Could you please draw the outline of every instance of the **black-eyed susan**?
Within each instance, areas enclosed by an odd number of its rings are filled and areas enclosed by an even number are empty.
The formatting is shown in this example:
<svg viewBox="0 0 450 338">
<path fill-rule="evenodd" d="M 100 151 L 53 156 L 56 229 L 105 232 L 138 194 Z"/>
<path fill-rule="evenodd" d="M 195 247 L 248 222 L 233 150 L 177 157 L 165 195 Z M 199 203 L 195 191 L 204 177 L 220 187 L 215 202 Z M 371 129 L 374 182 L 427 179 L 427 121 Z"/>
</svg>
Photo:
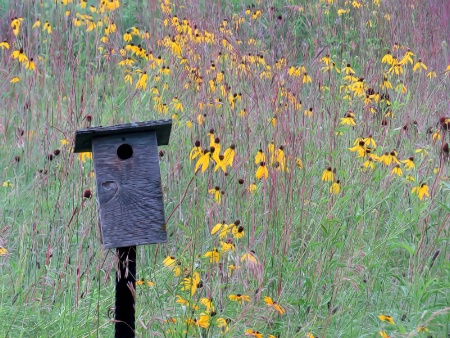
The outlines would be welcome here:
<svg viewBox="0 0 450 338">
<path fill-rule="evenodd" d="M 355 115 L 353 114 L 354 113 L 350 111 L 346 113 L 342 119 L 341 117 L 340 125 L 345 125 L 356 126 Z"/>
<path fill-rule="evenodd" d="M 5 41 L 0 42 L 0 48 L 3 49 L 8 49 L 9 51 L 10 47 L 10 46 L 8 42 L 6 41 L 8 40 L 3 40 Z"/>
<path fill-rule="evenodd" d="M 173 256 L 167 256 L 163 261 L 163 265 L 173 271 L 175 276 L 180 276 L 181 274 L 181 269 L 180 265 L 181 265 L 180 261 L 178 260 Z"/>
<path fill-rule="evenodd" d="M 410 157 L 406 160 L 401 160 L 400 162 L 404 164 L 406 170 L 410 170 L 415 168 L 414 157 Z"/>
<path fill-rule="evenodd" d="M 204 173 L 208 167 L 210 162 L 211 157 L 211 153 L 210 151 L 205 149 L 203 152 L 203 153 L 198 160 L 195 166 L 195 173 L 201 166 L 202 173 Z M 211 149 L 214 149 L 212 146 Z"/>
<path fill-rule="evenodd" d="M 264 301 L 268 307 L 270 307 L 274 309 L 281 315 L 285 314 L 286 311 L 275 301 L 273 301 L 271 297 L 267 296 L 265 296 L 264 299 Z"/>
<path fill-rule="evenodd" d="M 213 235 L 217 233 L 219 233 L 219 238 L 222 239 L 227 236 L 227 235 L 230 231 L 230 227 L 225 223 L 225 221 L 220 222 L 222 223 L 217 223 L 213 228 L 211 231 L 212 236 Z"/>
<path fill-rule="evenodd" d="M 144 72 L 146 71 L 142 72 L 136 84 L 136 89 L 140 89 L 145 90 L 147 86 L 148 76 L 146 72 Z"/>
<path fill-rule="evenodd" d="M 422 325 L 418 326 L 416 331 L 420 333 L 424 333 L 429 332 L 428 328 Z"/>
<path fill-rule="evenodd" d="M 425 197 L 429 197 L 429 188 L 427 184 L 425 183 L 421 183 L 421 184 L 413 188 L 411 192 L 413 193 L 411 194 L 417 194 L 418 198 L 422 201 Z"/>
<path fill-rule="evenodd" d="M 395 323 L 392 317 L 388 315 L 381 314 L 377 317 L 382 321 L 384 321 L 389 323 L 393 325 L 395 324 Z"/>
<path fill-rule="evenodd" d="M 193 276 L 185 277 L 182 283 L 183 285 L 182 290 L 184 291 L 188 291 L 193 295 L 194 295 L 197 289 L 203 286 L 200 275 L 197 271 L 194 271 L 192 275 Z"/>
<path fill-rule="evenodd" d="M 379 333 L 382 338 L 390 338 L 390 336 L 384 331 L 380 330 Z"/>
<path fill-rule="evenodd" d="M 208 192 L 208 193 L 213 195 L 216 202 L 219 204 L 221 203 L 221 193 L 220 188 L 219 186 L 215 186 L 213 189 L 209 189 Z"/>
<path fill-rule="evenodd" d="M 258 264 L 258 261 L 253 250 L 252 250 L 245 253 L 241 256 L 241 262 L 246 262 L 252 264 Z"/>
<path fill-rule="evenodd" d="M 210 313 L 215 311 L 212 298 L 208 298 L 204 297 L 200 299 L 200 303 L 205 306 L 206 310 L 206 311 Z"/>
<path fill-rule="evenodd" d="M 401 167 L 400 169 L 400 165 L 397 164 L 391 171 L 390 174 L 393 175 L 402 176 L 403 173 Z"/>
<path fill-rule="evenodd" d="M 227 333 L 229 329 L 227 320 L 225 318 L 221 317 L 220 317 L 216 319 L 216 325 L 220 330 L 222 334 L 223 334 Z"/>
<path fill-rule="evenodd" d="M 212 249 L 214 250 L 209 251 L 204 254 L 204 257 L 208 257 L 210 263 L 218 263 L 220 259 L 220 254 L 217 248 Z"/>
<path fill-rule="evenodd" d="M 341 187 L 340 180 L 336 180 L 330 187 L 330 193 L 335 195 L 339 194 Z"/>
<path fill-rule="evenodd" d="M 240 226 L 240 220 L 236 220 L 233 224 L 229 225 L 231 226 L 231 232 L 234 238 L 238 239 L 243 237 L 244 235 L 244 228 L 241 224 Z"/>
<path fill-rule="evenodd" d="M 375 169 L 375 165 L 372 157 L 370 155 L 367 160 L 363 163 L 362 167 L 365 169 L 370 169 L 374 170 Z"/>
<path fill-rule="evenodd" d="M 229 298 L 231 301 L 244 303 L 245 301 L 250 302 L 250 297 L 248 295 L 238 294 L 231 294 L 230 293 Z"/>
<path fill-rule="evenodd" d="M 259 149 L 259 150 L 256 155 L 255 158 L 255 164 L 259 164 L 259 163 L 267 161 L 266 160 L 266 158 L 264 153 L 262 149 Z"/>
<path fill-rule="evenodd" d="M 426 70 L 428 69 L 426 65 L 423 63 L 421 59 L 419 59 L 414 66 L 413 69 L 414 72 L 418 71 L 421 72 L 422 70 Z"/>
<path fill-rule="evenodd" d="M 257 190 L 257 185 L 254 183 L 252 183 L 248 186 L 247 191 L 251 193 L 255 193 Z"/>
<path fill-rule="evenodd" d="M 220 242 L 221 248 L 221 252 L 224 253 L 228 252 L 229 251 L 235 251 L 235 245 L 232 239 L 230 238 L 229 237 L 226 241 L 222 241 Z"/>
<path fill-rule="evenodd" d="M 331 167 L 328 167 L 323 171 L 321 180 L 325 182 L 330 181 L 328 182 L 333 182 L 334 180 L 334 174 Z"/>
<path fill-rule="evenodd" d="M 51 34 L 52 32 L 52 28 L 49 22 L 47 20 L 44 24 L 43 29 L 43 31 L 47 31 L 48 34 Z"/>
<path fill-rule="evenodd" d="M 177 295 L 176 298 L 177 299 L 176 302 L 177 304 L 181 304 L 184 307 L 191 308 L 193 310 L 198 310 L 199 308 L 197 304 L 193 303 L 190 302 L 190 301 L 183 298 L 179 295 Z"/>
<path fill-rule="evenodd" d="M 224 160 L 225 166 L 229 166 L 232 167 L 236 151 L 235 152 L 236 146 L 235 144 L 231 144 L 229 148 L 226 149 L 223 156 L 224 156 Z"/>
<path fill-rule="evenodd" d="M 24 63 L 24 62 L 28 61 L 28 58 L 24 52 L 22 48 L 18 49 L 20 50 L 14 50 L 11 55 L 12 58 L 17 59 L 20 63 Z"/>
<path fill-rule="evenodd" d="M 251 329 L 246 329 L 244 332 L 245 335 L 248 336 L 258 338 L 263 338 L 263 334 L 258 331 Z"/>
<path fill-rule="evenodd" d="M 33 58 L 30 58 L 29 60 L 25 62 L 25 68 L 31 71 L 34 71 L 36 68 L 35 61 L 34 63 Z"/>
<path fill-rule="evenodd" d="M 265 162 L 260 162 L 260 164 L 257 170 L 255 175 L 257 179 L 261 179 L 262 178 L 267 179 L 268 177 L 268 170 Z"/>
<path fill-rule="evenodd" d="M 394 58 L 390 52 L 391 51 L 387 51 L 385 55 L 383 57 L 381 61 L 382 63 L 386 63 L 387 64 L 392 65 L 393 61 L 394 63 Z"/>
</svg>

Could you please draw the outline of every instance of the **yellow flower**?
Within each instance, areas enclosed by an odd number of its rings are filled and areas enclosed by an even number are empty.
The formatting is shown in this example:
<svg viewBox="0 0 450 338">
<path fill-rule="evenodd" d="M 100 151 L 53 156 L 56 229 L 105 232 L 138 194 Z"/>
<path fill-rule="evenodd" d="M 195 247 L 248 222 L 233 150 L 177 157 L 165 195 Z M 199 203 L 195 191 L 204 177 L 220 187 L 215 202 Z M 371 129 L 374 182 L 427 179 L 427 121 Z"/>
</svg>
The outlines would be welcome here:
<svg viewBox="0 0 450 338">
<path fill-rule="evenodd" d="M 303 168 L 303 164 L 301 159 L 299 158 L 296 159 L 296 164 L 299 169 L 302 169 Z"/>
<path fill-rule="evenodd" d="M 347 64 L 346 67 L 341 70 L 343 73 L 344 71 L 346 75 L 351 75 L 355 74 L 355 71 L 352 69 L 350 64 Z"/>
<path fill-rule="evenodd" d="M 268 177 L 268 170 L 265 162 L 261 162 L 259 167 L 258 168 L 256 172 L 256 178 L 259 179 L 263 178 L 263 176 L 266 180 Z"/>
<path fill-rule="evenodd" d="M 222 239 L 225 237 L 226 237 L 230 230 L 228 225 L 227 225 L 224 220 L 222 223 L 217 223 L 213 228 L 211 231 L 212 236 L 213 235 L 218 232 L 219 232 L 219 238 Z"/>
<path fill-rule="evenodd" d="M 390 335 L 389 337 L 385 331 L 379 331 L 380 336 L 383 338 L 390 338 Z"/>
<path fill-rule="evenodd" d="M 252 330 L 254 329 L 246 329 L 244 332 L 246 336 L 249 336 L 257 338 L 263 338 L 263 334 L 262 334 L 257 331 Z"/>
<path fill-rule="evenodd" d="M 136 89 L 141 89 L 145 90 L 147 85 L 148 76 L 145 71 L 140 75 L 139 79 L 136 84 Z"/>
<path fill-rule="evenodd" d="M 372 157 L 369 157 L 367 161 L 363 163 L 363 168 L 369 168 L 373 170 L 374 168 L 375 170 L 375 165 L 374 165 Z"/>
<path fill-rule="evenodd" d="M 0 247 L 0 256 L 2 256 L 8 254 L 8 250 L 5 248 L 1 246 Z"/>
<path fill-rule="evenodd" d="M 250 299 L 248 295 L 236 294 L 237 295 L 231 294 L 230 293 L 229 298 L 231 301 L 240 302 L 244 303 L 245 301 L 250 302 Z"/>
<path fill-rule="evenodd" d="M 8 49 L 9 51 L 10 47 L 9 43 L 5 40 L 2 42 L 0 42 L 0 48 L 4 49 Z"/>
<path fill-rule="evenodd" d="M 244 227 L 240 225 L 240 221 L 239 220 L 237 221 L 231 225 L 232 227 L 231 231 L 233 235 L 234 238 L 238 239 L 243 237 L 244 235 Z"/>
<path fill-rule="evenodd" d="M 268 305 L 266 306 L 272 307 L 281 315 L 285 314 L 286 311 L 276 302 L 271 299 L 272 298 L 267 296 L 265 297 L 264 298 L 264 302 Z"/>
<path fill-rule="evenodd" d="M 8 187 L 12 188 L 13 186 L 13 185 L 8 179 L 6 182 L 5 180 L 2 184 L 3 187 Z"/>
<path fill-rule="evenodd" d="M 266 160 L 266 158 L 264 153 L 261 148 L 256 155 L 255 158 L 255 164 L 259 164 L 259 163 L 267 161 Z"/>
<path fill-rule="evenodd" d="M 216 324 L 219 329 L 220 329 L 222 334 L 224 334 L 228 332 L 229 328 L 228 329 L 228 324 L 225 318 L 219 317 L 218 319 L 217 317 Z"/>
<path fill-rule="evenodd" d="M 29 71 L 34 71 L 36 68 L 35 64 L 33 60 L 33 58 L 30 58 L 29 60 L 25 62 L 25 68 L 31 70 Z"/>
<path fill-rule="evenodd" d="M 429 197 L 429 188 L 427 184 L 425 183 L 423 183 L 418 186 L 417 186 L 412 189 L 412 193 L 414 194 L 414 193 L 418 195 L 419 199 L 422 200 L 426 197 Z"/>
<path fill-rule="evenodd" d="M 345 125 L 356 126 L 356 123 L 354 118 L 354 114 L 351 112 L 347 112 L 343 118 L 341 118 L 340 126 L 341 125 Z"/>
<path fill-rule="evenodd" d="M 257 259 L 253 250 L 250 251 L 242 255 L 241 260 L 241 262 L 247 261 L 248 263 L 257 264 Z"/>
<path fill-rule="evenodd" d="M 40 27 L 40 21 L 38 18 L 34 24 L 33 24 L 32 28 L 36 28 Z"/>
<path fill-rule="evenodd" d="M 215 310 L 213 303 L 211 298 L 205 298 L 205 297 L 200 299 L 200 303 L 204 305 L 206 307 L 206 311 L 209 312 L 214 312 Z"/>
<path fill-rule="evenodd" d="M 424 326 L 422 325 L 418 327 L 417 328 L 417 332 L 421 333 L 425 333 L 430 331 Z"/>
<path fill-rule="evenodd" d="M 220 258 L 220 255 L 218 250 L 216 249 L 218 248 L 215 248 L 211 251 L 209 251 L 205 253 L 204 257 L 209 257 L 210 259 L 210 263 L 218 263 Z"/>
<path fill-rule="evenodd" d="M 223 156 L 224 156 L 224 160 L 225 166 L 229 166 L 228 165 L 232 168 L 235 155 L 235 150 L 236 146 L 235 144 L 231 144 L 229 148 L 226 149 Z"/>
<path fill-rule="evenodd" d="M 404 163 L 406 171 L 407 170 L 414 169 L 415 167 L 414 161 L 414 157 L 410 157 L 406 160 L 399 161 L 403 163 Z"/>
<path fill-rule="evenodd" d="M 390 173 L 391 175 L 395 175 L 400 176 L 402 175 L 402 171 L 399 165 L 396 165 L 392 170 Z"/>
<path fill-rule="evenodd" d="M 204 150 L 204 151 L 203 155 L 201 155 L 195 166 L 195 173 L 201 166 L 202 170 L 202 173 L 204 173 L 208 167 L 210 162 L 211 154 L 208 150 Z"/>
<path fill-rule="evenodd" d="M 391 65 L 393 64 L 395 60 L 394 59 L 391 53 L 389 52 L 391 51 L 387 51 L 385 55 L 383 57 L 381 61 L 383 63 L 385 63 Z"/>
<path fill-rule="evenodd" d="M 190 291 L 191 295 L 194 295 L 197 289 L 198 288 L 203 286 L 203 283 L 202 285 L 200 275 L 196 270 L 191 277 L 184 278 L 183 283 L 184 286 L 183 286 L 182 290 Z"/>
<path fill-rule="evenodd" d="M 221 203 L 221 195 L 220 187 L 216 185 L 214 189 L 210 189 L 208 190 L 209 194 L 215 195 L 214 196 L 215 199 L 218 205 L 219 204 Z"/>
<path fill-rule="evenodd" d="M 247 189 L 248 192 L 253 193 L 257 191 L 257 185 L 254 183 L 252 183 L 252 185 L 251 183 Z"/>
<path fill-rule="evenodd" d="M 20 81 L 20 78 L 16 76 L 17 77 L 13 77 L 10 81 L 10 83 L 16 83 Z"/>
<path fill-rule="evenodd" d="M 395 323 L 392 317 L 388 315 L 386 315 L 382 314 L 377 317 L 382 321 L 389 322 L 389 323 L 394 325 Z"/>
<path fill-rule="evenodd" d="M 423 68 L 425 70 L 427 70 L 428 69 L 426 65 L 423 63 L 421 59 L 419 59 L 417 63 L 414 65 L 413 70 L 414 72 L 418 71 L 421 72 Z"/>
<path fill-rule="evenodd" d="M 167 256 L 163 261 L 163 265 L 173 271 L 175 276 L 179 276 L 181 273 L 181 269 L 180 265 L 181 263 L 173 256 Z"/>
<path fill-rule="evenodd" d="M 78 154 L 78 157 L 81 162 L 84 162 L 89 159 L 92 159 L 92 153 L 90 152 L 82 152 Z"/>
<path fill-rule="evenodd" d="M 51 34 L 52 33 L 52 29 L 51 26 L 47 20 L 44 24 L 43 29 L 43 31 L 47 31 L 48 34 Z"/>
<path fill-rule="evenodd" d="M 311 76 L 307 75 L 309 74 L 305 72 L 303 75 L 302 83 L 305 84 L 311 83 L 312 81 L 312 80 Z"/>
<path fill-rule="evenodd" d="M 340 184 L 340 180 L 336 180 L 335 183 L 334 181 L 330 188 L 330 193 L 335 194 L 333 195 L 337 195 L 340 191 L 341 186 Z"/>
<path fill-rule="evenodd" d="M 427 73 L 427 77 L 431 80 L 432 78 L 436 78 L 437 76 L 436 72 L 433 70 L 431 70 L 431 71 Z"/>
<path fill-rule="evenodd" d="M 334 174 L 331 167 L 328 167 L 328 168 L 324 170 L 322 176 L 321 180 L 325 182 L 328 181 L 333 182 L 334 180 Z"/>
</svg>

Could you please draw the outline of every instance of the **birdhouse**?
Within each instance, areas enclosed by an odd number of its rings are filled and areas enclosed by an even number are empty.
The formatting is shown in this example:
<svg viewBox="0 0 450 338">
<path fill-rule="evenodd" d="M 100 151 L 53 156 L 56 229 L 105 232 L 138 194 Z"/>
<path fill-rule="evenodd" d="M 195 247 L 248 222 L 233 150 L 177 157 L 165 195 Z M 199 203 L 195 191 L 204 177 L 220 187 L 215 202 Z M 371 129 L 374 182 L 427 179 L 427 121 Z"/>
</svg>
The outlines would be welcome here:
<svg viewBox="0 0 450 338">
<path fill-rule="evenodd" d="M 166 242 L 166 234 L 164 208 L 160 174 L 158 145 L 168 145 L 172 123 L 170 119 L 154 121 L 131 123 L 105 127 L 98 127 L 83 129 L 76 131 L 74 152 L 92 152 L 95 172 L 102 241 L 105 248 L 115 248 Z"/>
</svg>

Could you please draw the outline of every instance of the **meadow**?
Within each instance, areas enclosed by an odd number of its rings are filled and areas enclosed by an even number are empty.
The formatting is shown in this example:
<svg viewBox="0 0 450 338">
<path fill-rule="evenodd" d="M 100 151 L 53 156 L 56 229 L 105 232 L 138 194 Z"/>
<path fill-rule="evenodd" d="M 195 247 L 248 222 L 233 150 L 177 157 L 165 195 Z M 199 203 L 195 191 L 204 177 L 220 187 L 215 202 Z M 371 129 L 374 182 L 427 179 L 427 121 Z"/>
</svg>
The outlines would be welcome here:
<svg viewBox="0 0 450 338">
<path fill-rule="evenodd" d="M 72 153 L 76 129 L 148 120 L 173 119 L 169 145 L 159 148 L 168 242 L 137 247 L 136 332 L 137 337 L 450 337 L 450 191 L 449 170 L 450 2 L 438 0 L 354 0 L 192 1 L 174 0 L 126 1 L 59 0 L 0 1 L 0 312 L 2 337 L 113 337 L 115 251 L 102 248 L 98 221 L 95 176 L 91 153 Z"/>
</svg>

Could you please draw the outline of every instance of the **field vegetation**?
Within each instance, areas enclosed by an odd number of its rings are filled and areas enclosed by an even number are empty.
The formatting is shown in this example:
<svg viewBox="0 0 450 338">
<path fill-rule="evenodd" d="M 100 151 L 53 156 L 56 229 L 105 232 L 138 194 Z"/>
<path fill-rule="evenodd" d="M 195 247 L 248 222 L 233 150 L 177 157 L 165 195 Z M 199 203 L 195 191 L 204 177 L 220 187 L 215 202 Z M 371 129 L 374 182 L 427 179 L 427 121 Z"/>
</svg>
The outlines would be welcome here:
<svg viewBox="0 0 450 338">
<path fill-rule="evenodd" d="M 7 337 L 113 337 L 115 251 L 102 249 L 97 211 L 95 174 L 91 153 L 73 154 L 74 133 L 78 128 L 171 118 L 173 123 L 169 146 L 159 147 L 168 239 L 166 244 L 137 247 L 136 336 L 150 337 L 450 337 L 450 191 L 449 170 L 450 2 L 438 0 L 187 1 L 177 0 L 126 1 L 58 0 L 1 1 L 0 6 L 0 314 L 0 335 Z"/>
</svg>

